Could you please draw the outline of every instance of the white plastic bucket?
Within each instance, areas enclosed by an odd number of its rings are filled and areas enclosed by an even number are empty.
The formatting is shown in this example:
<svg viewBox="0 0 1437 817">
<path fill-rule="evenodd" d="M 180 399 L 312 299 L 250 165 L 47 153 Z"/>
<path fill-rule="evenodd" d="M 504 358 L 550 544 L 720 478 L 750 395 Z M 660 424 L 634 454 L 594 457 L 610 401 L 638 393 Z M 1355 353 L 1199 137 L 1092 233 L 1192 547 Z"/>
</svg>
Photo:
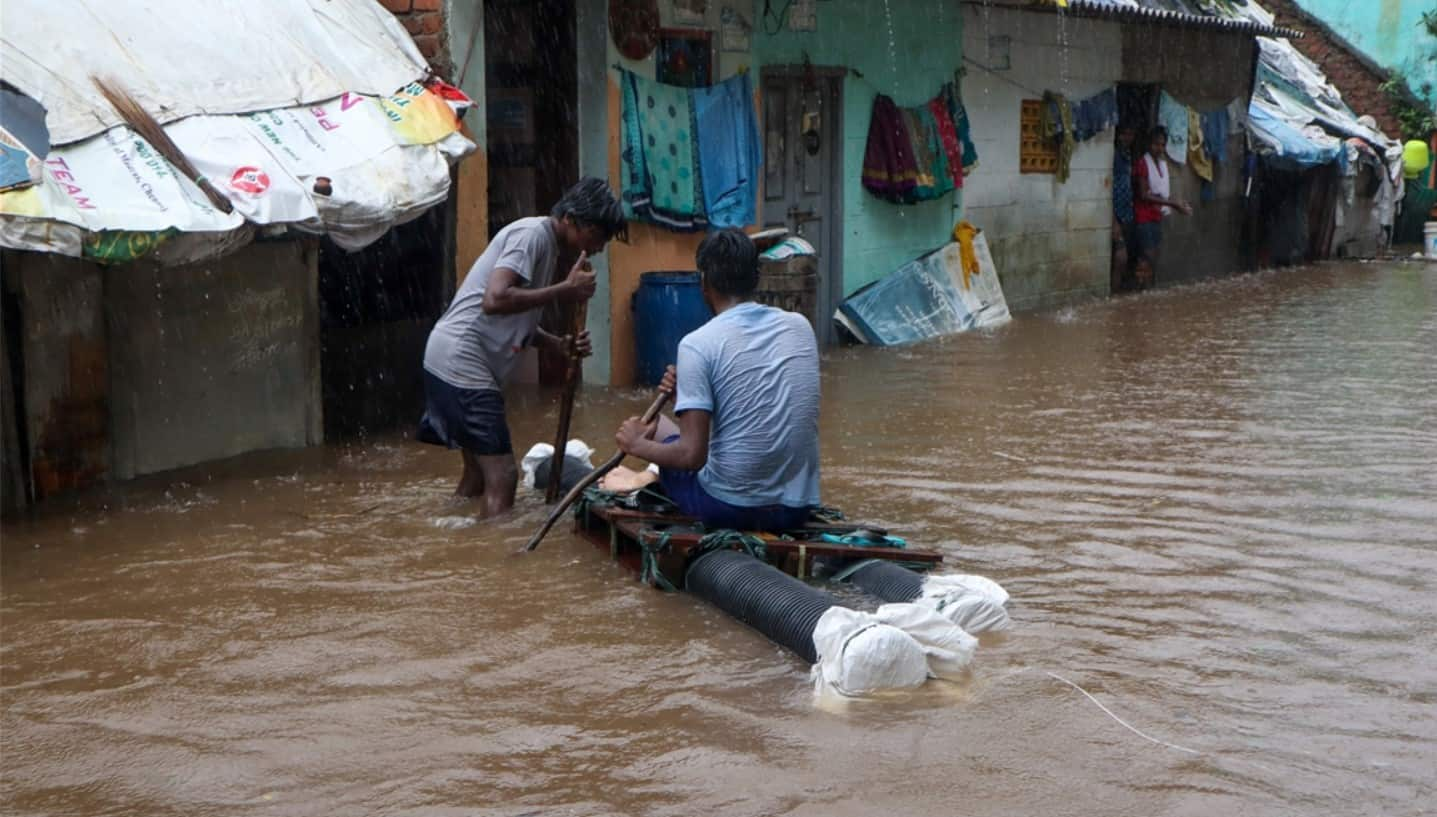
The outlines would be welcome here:
<svg viewBox="0 0 1437 817">
<path fill-rule="evenodd" d="M 1437 222 L 1425 222 L 1424 227 L 1423 244 L 1425 257 L 1429 259 L 1437 260 Z"/>
</svg>

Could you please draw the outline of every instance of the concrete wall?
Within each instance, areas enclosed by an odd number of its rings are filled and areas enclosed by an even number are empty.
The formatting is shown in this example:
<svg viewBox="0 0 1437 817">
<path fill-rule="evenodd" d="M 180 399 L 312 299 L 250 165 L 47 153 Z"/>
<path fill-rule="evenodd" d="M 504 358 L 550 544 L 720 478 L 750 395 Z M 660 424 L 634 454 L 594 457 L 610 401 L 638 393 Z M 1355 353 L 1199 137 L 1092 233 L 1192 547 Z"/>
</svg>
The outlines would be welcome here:
<svg viewBox="0 0 1437 817">
<path fill-rule="evenodd" d="M 111 475 L 126 478 L 263 449 L 312 445 L 322 441 L 316 242 L 291 241 L 251 245 L 218 261 L 166 269 L 143 263 L 104 270 L 104 298 L 109 352 L 112 458 Z"/>
<path fill-rule="evenodd" d="M 1245 245 L 1243 227 L 1249 204 L 1243 197 L 1242 157 L 1245 143 L 1242 133 L 1232 132 L 1227 147 L 1228 162 L 1214 164 L 1214 195 L 1210 201 L 1201 201 L 1201 179 L 1186 165 L 1173 165 L 1172 194 L 1193 204 L 1193 216 L 1170 215 L 1163 223 L 1163 243 L 1155 277 L 1159 286 L 1232 274 L 1254 265 L 1253 248 Z M 1199 112 L 1223 107 L 1236 98 L 1248 101 L 1257 42 L 1249 37 L 1200 30 L 1125 26 L 1122 45 L 1124 81 L 1157 84 L 1180 102 Z"/>
<path fill-rule="evenodd" d="M 964 53 L 972 60 L 963 81 L 963 95 L 981 162 L 964 185 L 965 217 L 985 232 L 1011 309 L 1044 308 L 1109 293 L 1113 134 L 1110 130 L 1077 145 L 1072 156 L 1070 178 L 1061 185 L 1052 174 L 1020 174 L 1019 169 L 1020 106 L 1023 99 L 1040 99 L 1044 90 L 1056 91 L 1075 101 L 1111 87 L 1120 79 L 1122 68 L 1122 33 L 1117 23 L 1085 19 L 1062 19 L 1052 13 L 964 6 Z M 1011 68 L 996 71 L 997 56 L 990 50 L 990 38 L 1009 37 Z"/>
<path fill-rule="evenodd" d="M 104 280 L 100 268 L 87 262 L 53 254 L 6 253 L 6 281 L 18 295 L 22 333 L 23 371 L 11 375 L 21 379 L 24 407 L 23 423 L 28 444 L 29 474 L 36 500 L 103 481 L 111 471 L 110 367 L 108 361 Z"/>
<path fill-rule="evenodd" d="M 1292 3 L 1317 19 L 1372 61 L 1386 70 L 1405 73 L 1414 92 L 1421 93 L 1422 84 L 1431 85 L 1425 96 L 1428 105 L 1437 106 L 1437 46 L 1437 41 L 1427 33 L 1421 22 L 1422 12 L 1437 12 L 1437 5 L 1430 0 L 1364 0 L 1358 3 L 1347 0 L 1286 0 L 1278 5 Z M 1347 94 L 1341 77 L 1331 77 L 1336 85 Z"/>
<path fill-rule="evenodd" d="M 916 106 L 931 99 L 962 65 L 964 18 L 953 0 L 833 0 L 817 4 L 817 31 L 796 33 L 785 28 L 772 35 L 762 32 L 762 21 L 755 21 L 755 59 L 763 65 L 801 65 L 807 58 L 815 65 L 856 69 L 863 78 L 851 75 L 843 83 L 842 124 L 843 139 L 843 283 L 845 294 L 876 280 L 919 255 L 944 243 L 958 217 L 963 190 L 941 200 L 902 207 L 877 199 L 861 187 L 861 170 L 873 99 L 879 92 L 892 97 L 899 106 Z"/>
</svg>

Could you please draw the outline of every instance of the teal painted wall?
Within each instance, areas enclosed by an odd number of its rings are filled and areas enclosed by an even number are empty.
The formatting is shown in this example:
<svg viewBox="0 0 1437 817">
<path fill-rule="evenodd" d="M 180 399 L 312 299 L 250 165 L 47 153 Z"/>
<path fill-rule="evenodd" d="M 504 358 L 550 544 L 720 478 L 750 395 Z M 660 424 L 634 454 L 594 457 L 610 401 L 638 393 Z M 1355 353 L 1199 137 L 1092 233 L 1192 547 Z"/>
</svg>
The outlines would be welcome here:
<svg viewBox="0 0 1437 817">
<path fill-rule="evenodd" d="M 1437 0 L 1363 0 L 1357 3 L 1350 0 L 1294 0 L 1298 6 L 1324 23 L 1382 67 L 1403 72 L 1409 77 L 1414 92 L 1421 94 L 1423 83 L 1430 83 L 1433 90 L 1426 94 L 1428 104 L 1437 104 L 1437 62 L 1428 58 L 1437 51 L 1437 41 L 1419 28 L 1422 12 L 1437 12 Z"/>
<path fill-rule="evenodd" d="M 861 187 L 861 169 L 872 103 L 876 93 L 886 93 L 901 106 L 914 106 L 928 101 L 961 65 L 962 49 L 960 5 L 952 0 L 835 0 L 817 3 L 817 31 L 767 33 L 763 19 L 755 19 L 753 37 L 755 57 L 763 65 L 802 64 L 806 55 L 814 65 L 856 68 L 864 77 L 847 76 L 843 85 L 843 268 L 845 294 L 881 277 L 903 263 L 946 242 L 961 207 L 961 190 L 942 200 L 907 206 L 893 205 L 875 198 Z"/>
</svg>

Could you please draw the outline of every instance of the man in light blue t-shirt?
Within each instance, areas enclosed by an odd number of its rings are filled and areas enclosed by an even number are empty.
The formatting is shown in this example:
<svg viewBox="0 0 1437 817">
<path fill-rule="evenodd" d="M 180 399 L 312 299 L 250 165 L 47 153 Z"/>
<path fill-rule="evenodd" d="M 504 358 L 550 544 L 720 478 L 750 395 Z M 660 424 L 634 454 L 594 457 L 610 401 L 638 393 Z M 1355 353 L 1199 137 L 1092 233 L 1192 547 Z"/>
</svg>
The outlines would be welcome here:
<svg viewBox="0 0 1437 817">
<path fill-rule="evenodd" d="M 657 480 L 685 514 L 699 518 L 707 527 L 746 530 L 779 530 L 800 527 L 820 502 L 818 428 L 819 402 L 819 358 L 815 334 L 805 317 L 751 301 L 759 278 L 758 253 L 752 241 L 741 231 L 729 229 L 707 236 L 696 253 L 704 298 L 716 314 L 708 323 L 686 336 L 679 345 L 677 367 L 665 375 L 663 389 L 676 389 L 677 426 L 666 419 L 647 426 L 632 417 L 620 427 L 615 437 L 622 451 L 658 465 L 659 474 L 616 469 L 603 483 L 609 490 L 631 490 Z"/>
</svg>

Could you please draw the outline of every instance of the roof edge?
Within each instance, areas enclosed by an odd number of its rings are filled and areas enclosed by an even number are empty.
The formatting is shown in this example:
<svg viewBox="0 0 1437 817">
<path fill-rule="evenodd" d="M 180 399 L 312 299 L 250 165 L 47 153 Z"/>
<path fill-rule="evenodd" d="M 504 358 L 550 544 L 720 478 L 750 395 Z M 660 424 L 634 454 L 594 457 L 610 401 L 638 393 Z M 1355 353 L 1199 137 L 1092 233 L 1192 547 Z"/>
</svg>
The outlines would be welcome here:
<svg viewBox="0 0 1437 817">
<path fill-rule="evenodd" d="M 1284 27 L 1268 25 L 1240 18 L 1196 15 L 1182 12 L 1118 5 L 1102 0 L 1068 0 L 1067 12 L 1063 12 L 1055 6 L 1048 6 L 1046 10 L 1077 16 L 1112 20 L 1124 23 L 1146 23 L 1181 28 L 1195 28 L 1250 36 L 1283 37 L 1291 39 L 1301 39 L 1305 35 L 1300 31 Z"/>
</svg>

